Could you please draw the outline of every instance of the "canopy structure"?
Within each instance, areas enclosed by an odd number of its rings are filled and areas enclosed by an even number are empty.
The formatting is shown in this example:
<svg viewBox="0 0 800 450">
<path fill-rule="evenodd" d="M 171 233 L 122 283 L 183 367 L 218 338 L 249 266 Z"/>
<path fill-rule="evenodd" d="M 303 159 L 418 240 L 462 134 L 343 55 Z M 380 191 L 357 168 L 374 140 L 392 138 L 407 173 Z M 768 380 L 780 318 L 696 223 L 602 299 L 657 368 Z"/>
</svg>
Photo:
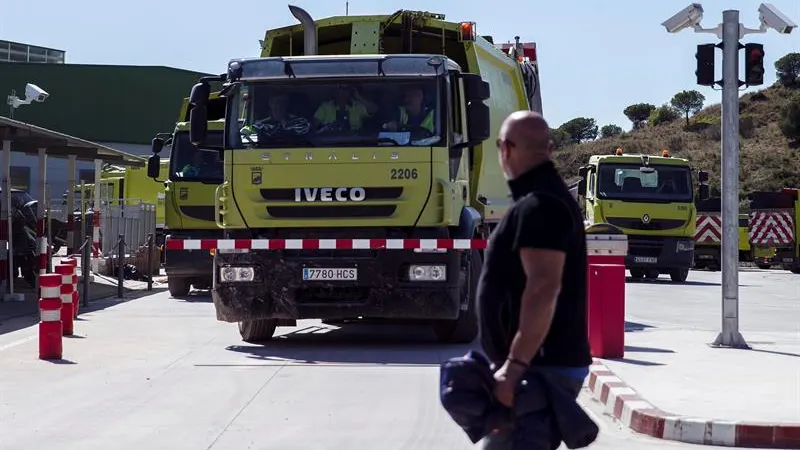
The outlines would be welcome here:
<svg viewBox="0 0 800 450">
<path fill-rule="evenodd" d="M 146 158 L 117 150 L 99 143 L 92 142 L 62 133 L 5 117 L 0 115 L 0 141 L 11 141 L 11 152 L 25 153 L 35 155 L 39 154 L 40 149 L 44 149 L 47 157 L 66 158 L 72 155 L 79 161 L 91 161 L 100 160 L 106 163 L 112 163 L 117 165 L 143 167 L 146 163 Z"/>
</svg>

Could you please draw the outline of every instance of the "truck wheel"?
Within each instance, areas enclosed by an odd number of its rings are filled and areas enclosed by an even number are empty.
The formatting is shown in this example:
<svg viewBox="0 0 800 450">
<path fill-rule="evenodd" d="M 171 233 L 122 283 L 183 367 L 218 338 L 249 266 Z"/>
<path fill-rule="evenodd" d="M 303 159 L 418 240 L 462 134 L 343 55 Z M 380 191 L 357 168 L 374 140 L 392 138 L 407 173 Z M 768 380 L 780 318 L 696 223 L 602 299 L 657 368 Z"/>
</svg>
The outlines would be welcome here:
<svg viewBox="0 0 800 450">
<path fill-rule="evenodd" d="M 673 282 L 685 282 L 688 277 L 689 269 L 672 269 L 669 273 L 670 277 Z"/>
<path fill-rule="evenodd" d="M 759 269 L 766 270 L 771 268 L 771 264 L 759 263 L 757 264 L 756 264 Z"/>
<path fill-rule="evenodd" d="M 176 298 L 183 297 L 188 295 L 190 290 L 190 285 L 187 278 L 175 277 L 168 277 L 168 289 L 172 297 Z"/>
<path fill-rule="evenodd" d="M 796 274 L 800 274 L 800 263 L 795 263 L 791 269 L 791 273 Z"/>
<path fill-rule="evenodd" d="M 640 279 L 644 278 L 645 274 L 644 270 L 642 269 L 630 269 L 630 272 L 631 278 L 636 279 Z"/>
<path fill-rule="evenodd" d="M 657 269 L 649 269 L 645 270 L 645 277 L 648 279 L 656 279 L 658 278 L 660 273 Z"/>
<path fill-rule="evenodd" d="M 469 295 L 467 311 L 459 311 L 459 316 L 456 320 L 438 321 L 433 327 L 439 341 L 445 343 L 470 343 L 474 341 L 478 334 L 478 322 L 476 298 L 478 282 L 482 269 L 482 261 L 480 253 L 476 250 L 472 250 L 470 256 L 469 277 L 461 275 L 461 297 Z M 469 293 L 467 290 L 467 282 L 469 282 Z"/>
<path fill-rule="evenodd" d="M 271 340 L 276 329 L 278 321 L 275 319 L 258 319 L 260 320 L 244 321 L 238 322 L 238 327 L 242 340 L 248 343 L 257 343 Z"/>
</svg>

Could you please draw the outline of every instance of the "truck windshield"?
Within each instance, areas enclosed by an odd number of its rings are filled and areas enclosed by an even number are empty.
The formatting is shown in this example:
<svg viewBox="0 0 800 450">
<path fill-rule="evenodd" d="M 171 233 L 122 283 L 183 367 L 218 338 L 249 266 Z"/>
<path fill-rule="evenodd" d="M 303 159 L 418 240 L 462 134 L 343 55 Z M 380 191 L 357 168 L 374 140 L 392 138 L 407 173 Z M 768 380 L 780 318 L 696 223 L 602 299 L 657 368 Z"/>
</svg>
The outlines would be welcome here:
<svg viewBox="0 0 800 450">
<path fill-rule="evenodd" d="M 228 118 L 229 142 L 233 148 L 280 148 L 402 146 L 444 146 L 441 103 L 439 84 L 442 80 L 434 78 L 409 80 L 393 78 L 379 81 L 349 80 L 323 81 L 305 81 L 301 84 L 270 82 L 244 83 L 240 85 Z"/>
<path fill-rule="evenodd" d="M 175 133 L 170 158 L 170 179 L 174 181 L 198 181 L 223 182 L 223 161 L 219 158 L 219 150 L 198 148 L 190 142 L 188 130 Z M 213 146 L 222 146 L 223 132 L 210 130 L 207 135 L 206 144 Z"/>
<path fill-rule="evenodd" d="M 647 169 L 643 169 L 640 164 L 618 164 L 607 163 L 599 165 L 597 192 L 599 198 L 608 199 L 644 201 L 692 202 L 692 191 L 691 173 L 689 167 L 669 165 L 650 164 Z"/>
</svg>

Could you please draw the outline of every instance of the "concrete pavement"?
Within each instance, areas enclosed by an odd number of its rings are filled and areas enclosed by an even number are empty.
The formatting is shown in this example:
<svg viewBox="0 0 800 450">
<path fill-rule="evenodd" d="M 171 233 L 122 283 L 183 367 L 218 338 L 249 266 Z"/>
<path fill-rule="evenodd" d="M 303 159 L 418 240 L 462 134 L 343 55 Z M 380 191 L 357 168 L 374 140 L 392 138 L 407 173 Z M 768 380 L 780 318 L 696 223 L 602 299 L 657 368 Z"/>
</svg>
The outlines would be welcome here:
<svg viewBox="0 0 800 450">
<path fill-rule="evenodd" d="M 591 382 L 596 397 L 606 404 L 606 411 L 638 431 L 663 438 L 698 443 L 711 443 L 741 446 L 753 445 L 783 448 L 800 448 L 800 276 L 783 271 L 741 270 L 740 275 L 740 329 L 753 350 L 714 349 L 708 346 L 715 338 L 721 322 L 720 273 L 693 271 L 685 285 L 662 282 L 628 282 L 626 289 L 627 326 L 625 359 L 601 360 L 602 366 L 594 366 Z"/>
<path fill-rule="evenodd" d="M 216 322 L 208 297 L 194 296 L 186 300 L 171 299 L 165 292 L 122 303 L 110 302 L 107 308 L 86 313 L 76 327 L 77 338 L 64 339 L 64 361 L 54 363 L 37 360 L 36 327 L 0 334 L 0 449 L 28 450 L 55 446 L 67 450 L 120 449 L 326 449 L 475 449 L 442 409 L 438 400 L 438 364 L 448 357 L 464 353 L 468 346 L 443 346 L 431 342 L 430 330 L 404 327 L 353 325 L 340 328 L 303 320 L 298 327 L 278 329 L 284 337 L 263 347 L 241 343 L 235 325 Z M 602 435 L 591 448 L 645 450 L 668 447 L 684 449 L 692 446 L 658 440 L 632 433 L 604 415 L 602 407 L 586 393 L 580 399 L 602 427 Z"/>
</svg>

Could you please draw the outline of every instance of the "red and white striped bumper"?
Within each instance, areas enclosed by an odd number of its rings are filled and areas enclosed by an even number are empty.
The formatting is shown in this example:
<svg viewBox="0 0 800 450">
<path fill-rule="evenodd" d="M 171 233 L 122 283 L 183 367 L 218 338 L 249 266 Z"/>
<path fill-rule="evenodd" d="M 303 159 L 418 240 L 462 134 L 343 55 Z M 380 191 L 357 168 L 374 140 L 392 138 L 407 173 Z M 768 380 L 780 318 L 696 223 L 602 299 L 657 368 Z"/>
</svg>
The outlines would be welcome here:
<svg viewBox="0 0 800 450">
<path fill-rule="evenodd" d="M 167 238 L 165 245 L 167 250 L 210 250 L 214 249 L 265 250 L 357 250 L 361 249 L 410 250 L 418 249 L 423 250 L 475 250 L 486 249 L 487 239 L 175 239 Z"/>
</svg>

